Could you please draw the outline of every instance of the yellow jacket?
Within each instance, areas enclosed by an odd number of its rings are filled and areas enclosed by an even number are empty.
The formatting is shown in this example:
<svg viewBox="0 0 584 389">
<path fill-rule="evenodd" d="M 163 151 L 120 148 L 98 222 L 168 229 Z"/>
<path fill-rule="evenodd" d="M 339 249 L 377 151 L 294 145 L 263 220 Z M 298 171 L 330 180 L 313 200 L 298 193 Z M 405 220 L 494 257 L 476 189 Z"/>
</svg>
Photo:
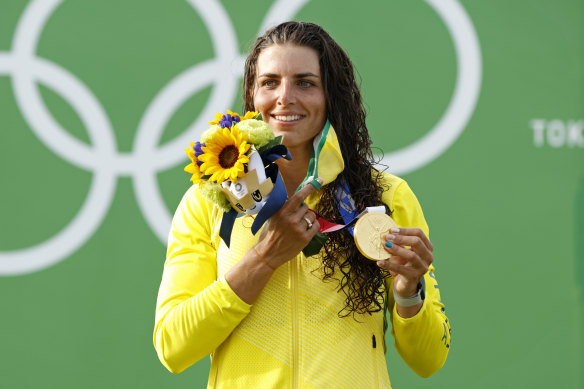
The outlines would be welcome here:
<svg viewBox="0 0 584 389">
<path fill-rule="evenodd" d="M 307 258 L 301 253 L 284 265 L 277 269 L 253 306 L 242 301 L 225 281 L 224 275 L 259 239 L 250 232 L 252 216 L 237 218 L 232 232 L 231 249 L 227 248 L 218 235 L 222 213 L 200 195 L 196 186 L 192 186 L 185 194 L 175 214 L 169 238 L 167 255 L 157 302 L 154 335 L 154 344 L 161 362 L 173 373 L 179 373 L 210 353 L 213 360 L 207 388 L 389 388 L 390 384 L 383 347 L 384 337 L 383 320 L 385 312 L 339 318 L 338 313 L 344 306 L 344 295 L 340 293 L 336 282 L 323 282 L 319 255 Z M 396 349 L 408 365 L 418 374 L 424 377 L 430 376 L 442 366 L 446 358 L 450 342 L 450 329 L 440 297 L 433 266 L 425 277 L 426 297 L 420 312 L 412 318 L 404 319 L 397 314 L 391 290 L 392 278 L 388 279 L 388 306 Z M 393 211 L 392 217 L 399 227 L 421 227 L 428 235 L 428 228 L 418 201 L 405 181 L 393 175 L 382 174 L 390 188 L 382 198 Z M 331 182 L 344 168 L 336 136 L 331 126 L 321 153 L 318 174 L 327 183 Z M 317 191 L 306 200 L 307 204 L 313 209 L 320 196 Z"/>
</svg>

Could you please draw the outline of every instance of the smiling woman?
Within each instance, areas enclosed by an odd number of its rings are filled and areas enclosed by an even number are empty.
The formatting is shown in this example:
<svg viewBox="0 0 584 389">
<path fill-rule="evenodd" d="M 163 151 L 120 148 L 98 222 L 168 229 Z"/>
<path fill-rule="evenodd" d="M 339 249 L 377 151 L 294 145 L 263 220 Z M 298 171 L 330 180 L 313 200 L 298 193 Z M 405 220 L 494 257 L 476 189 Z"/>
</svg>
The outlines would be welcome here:
<svg viewBox="0 0 584 389">
<path fill-rule="evenodd" d="M 312 141 L 319 131 L 323 128 L 326 121 L 326 104 L 324 90 L 321 79 L 318 52 L 308 47 L 286 43 L 279 45 L 274 45 L 265 49 L 258 58 L 257 69 L 258 74 L 256 83 L 253 87 L 253 98 L 255 109 L 261 112 L 264 118 L 273 129 L 276 135 L 282 135 L 284 144 L 288 147 L 295 159 L 308 161 L 312 148 Z"/>
<path fill-rule="evenodd" d="M 441 302 L 433 266 L 433 246 L 428 237 L 428 228 L 418 201 L 405 181 L 395 176 L 375 170 L 360 92 L 349 57 L 321 27 L 311 23 L 289 22 L 274 27 L 258 38 L 246 62 L 243 92 L 246 111 L 259 111 L 291 152 L 292 160 L 277 160 L 288 194 L 288 200 L 263 229 L 259 237 L 251 233 L 249 215 L 235 220 L 229 248 L 219 238 L 222 212 L 204 199 L 196 185 L 186 193 L 174 216 L 163 277 L 158 297 L 154 341 L 160 360 L 171 371 L 180 372 L 208 354 L 213 356 L 208 388 L 389 388 L 390 384 L 385 357 L 386 312 L 389 311 L 396 348 L 408 365 L 421 376 L 430 376 L 442 366 L 447 356 L 450 342 L 449 324 Z M 369 206 L 378 206 L 393 218 L 398 227 L 383 231 L 384 249 L 392 256 L 387 260 L 374 262 L 360 253 L 349 230 L 333 231 L 319 254 L 307 258 L 301 251 L 321 228 L 316 214 L 335 223 L 345 223 Z M 214 157 L 204 161 L 210 166 L 230 166 L 230 178 L 235 178 L 244 141 L 218 136 Z M 319 184 L 305 185 L 316 178 Z"/>
</svg>

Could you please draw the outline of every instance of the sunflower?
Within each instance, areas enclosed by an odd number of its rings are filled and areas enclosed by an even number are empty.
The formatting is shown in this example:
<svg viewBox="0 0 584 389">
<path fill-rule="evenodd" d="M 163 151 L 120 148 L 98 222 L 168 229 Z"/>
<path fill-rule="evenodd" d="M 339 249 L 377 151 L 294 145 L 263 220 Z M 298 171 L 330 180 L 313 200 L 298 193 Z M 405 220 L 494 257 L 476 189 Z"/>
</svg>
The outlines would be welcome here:
<svg viewBox="0 0 584 389">
<path fill-rule="evenodd" d="M 197 146 L 201 147 L 198 141 L 196 146 L 194 142 L 190 142 L 190 147 L 185 149 L 186 154 L 187 154 L 191 161 L 191 163 L 184 168 L 185 171 L 192 174 L 191 181 L 195 184 L 199 184 L 201 181 L 202 173 L 199 167 L 199 162 L 197 158 L 195 148 Z"/>
<path fill-rule="evenodd" d="M 236 124 L 231 128 L 223 128 L 216 132 L 211 139 L 206 142 L 206 146 L 202 147 L 203 153 L 197 158 L 204 163 L 200 167 L 200 171 L 205 175 L 210 176 L 208 181 L 214 181 L 220 184 L 228 179 L 235 184 L 238 177 L 243 177 L 245 174 L 245 163 L 249 162 L 249 158 L 246 154 L 251 146 L 247 143 L 248 137 L 244 134 L 240 134 Z"/>
</svg>

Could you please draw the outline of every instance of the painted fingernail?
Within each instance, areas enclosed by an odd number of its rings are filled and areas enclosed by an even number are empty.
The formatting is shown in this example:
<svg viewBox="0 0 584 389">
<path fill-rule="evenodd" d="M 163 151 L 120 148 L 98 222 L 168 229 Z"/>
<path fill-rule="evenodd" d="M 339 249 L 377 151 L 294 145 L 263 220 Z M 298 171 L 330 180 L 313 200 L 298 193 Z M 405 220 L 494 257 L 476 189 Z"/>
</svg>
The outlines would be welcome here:
<svg viewBox="0 0 584 389">
<path fill-rule="evenodd" d="M 400 229 L 396 227 L 394 227 L 389 230 L 394 233 L 399 233 Z"/>
<path fill-rule="evenodd" d="M 385 244 L 386 247 L 391 248 L 392 248 L 393 244 L 388 241 L 386 241 Z"/>
<path fill-rule="evenodd" d="M 386 236 L 387 240 L 393 242 L 395 238 L 395 235 L 389 234 L 387 235 Z"/>
</svg>

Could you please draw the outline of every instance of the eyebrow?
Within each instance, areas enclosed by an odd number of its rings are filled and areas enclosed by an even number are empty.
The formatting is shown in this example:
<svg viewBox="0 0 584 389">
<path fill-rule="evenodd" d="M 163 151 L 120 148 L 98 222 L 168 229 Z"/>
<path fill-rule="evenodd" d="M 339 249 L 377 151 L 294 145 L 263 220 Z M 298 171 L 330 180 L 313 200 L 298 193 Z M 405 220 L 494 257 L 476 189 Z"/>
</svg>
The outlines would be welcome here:
<svg viewBox="0 0 584 389">
<path fill-rule="evenodd" d="M 304 73 L 299 73 L 294 75 L 294 78 L 302 78 L 311 77 L 320 78 L 320 76 L 310 72 L 306 72 Z M 267 78 L 276 78 L 281 77 L 277 74 L 273 73 L 263 73 L 258 76 L 258 78 L 266 77 Z"/>
</svg>

